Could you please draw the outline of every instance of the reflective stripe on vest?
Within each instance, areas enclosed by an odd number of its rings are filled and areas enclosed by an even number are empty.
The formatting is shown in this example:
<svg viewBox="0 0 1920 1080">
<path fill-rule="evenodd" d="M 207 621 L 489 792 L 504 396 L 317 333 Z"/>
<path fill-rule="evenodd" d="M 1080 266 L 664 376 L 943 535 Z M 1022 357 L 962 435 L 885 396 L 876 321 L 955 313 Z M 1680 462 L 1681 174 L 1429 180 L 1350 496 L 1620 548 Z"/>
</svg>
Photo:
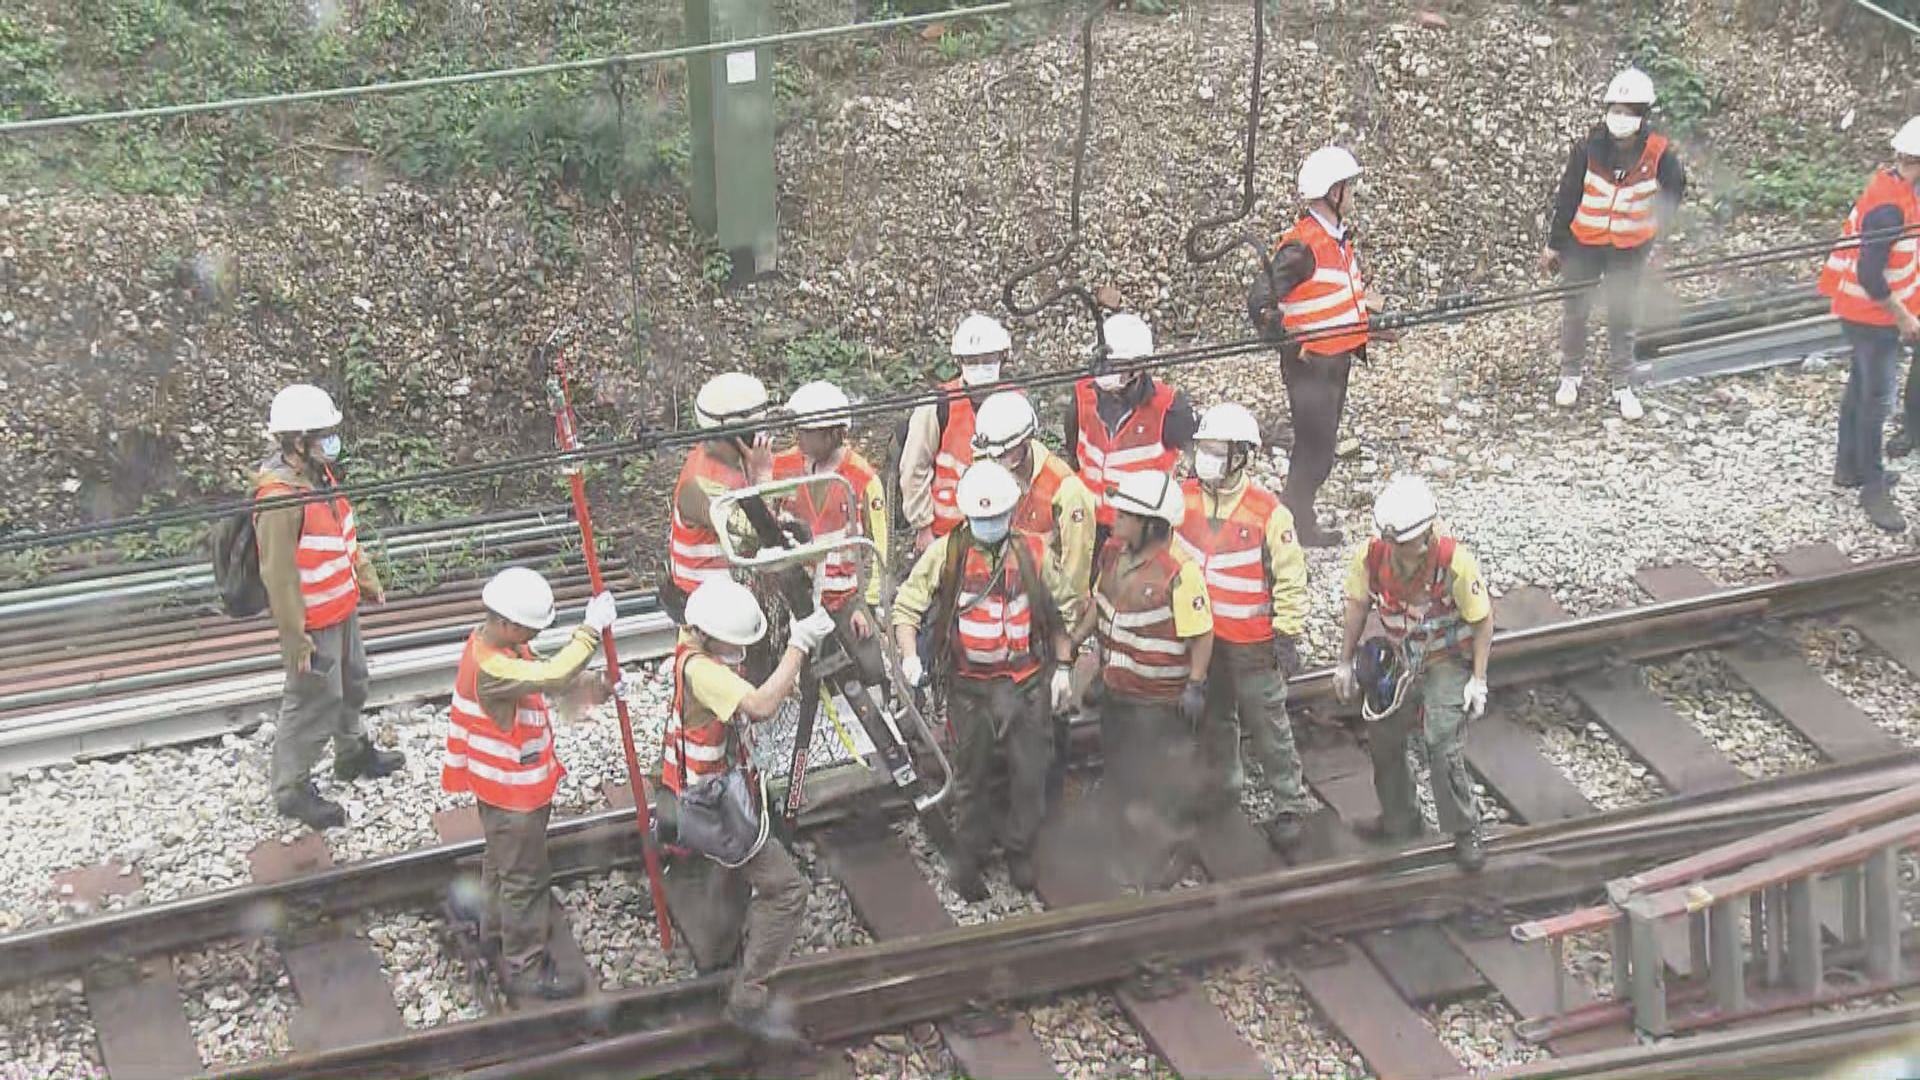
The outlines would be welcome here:
<svg viewBox="0 0 1920 1080">
<path fill-rule="evenodd" d="M 686 726 L 687 710 L 695 704 L 687 695 L 684 672 L 691 658 L 700 657 L 717 664 L 713 657 L 683 642 L 675 647 L 672 709 L 662 740 L 662 782 L 668 789 L 677 793 L 683 790 L 687 774 L 691 773 L 696 780 L 725 773 L 730 766 L 731 717 L 705 719 L 694 726 Z"/>
<path fill-rule="evenodd" d="M 1858 278 L 1859 245 L 1855 243 L 1831 251 L 1817 283 L 1820 292 L 1832 299 L 1831 311 L 1836 317 L 1853 323 L 1891 327 L 1896 322 L 1891 312 L 1866 293 Z M 1866 216 L 1885 204 L 1899 207 L 1904 229 L 1920 226 L 1920 193 L 1891 170 L 1877 171 L 1848 217 L 1843 228 L 1842 242 L 1858 241 Z M 1892 243 L 1885 274 L 1891 296 L 1916 315 L 1920 315 L 1920 237 L 1909 236 Z"/>
<path fill-rule="evenodd" d="M 1188 679 L 1190 643 L 1177 635 L 1172 606 L 1172 588 L 1180 570 L 1180 561 L 1168 547 L 1125 572 L 1118 567 L 1124 544 L 1111 540 L 1104 551 L 1095 596 L 1098 612 L 1097 627 L 1104 653 L 1103 679 L 1109 691 L 1135 698 L 1165 701 L 1179 697 Z"/>
<path fill-rule="evenodd" d="M 1217 523 L 1208 516 L 1198 481 L 1190 479 L 1184 483 L 1186 514 L 1175 538 L 1185 552 L 1204 570 L 1217 638 L 1232 643 L 1266 642 L 1274 637 L 1271 587 L 1268 580 L 1265 545 L 1266 525 L 1280 503 L 1267 489 L 1248 483 L 1232 513 Z"/>
<path fill-rule="evenodd" d="M 955 673 L 965 678 L 986 679 L 1001 677 L 1023 680 L 1038 672 L 1040 665 L 1033 651 L 1031 597 L 1021 588 L 1019 562 L 1010 546 L 1003 548 L 997 572 L 993 560 L 971 544 L 962 561 L 954 611 L 956 619 L 952 653 Z M 1026 544 L 1037 573 L 1045 556 L 1038 538 L 1023 534 L 1014 540 Z"/>
<path fill-rule="evenodd" d="M 849 446 L 835 471 L 852 485 L 851 503 L 845 488 L 838 484 L 808 485 L 792 494 L 788 507 L 796 518 L 807 525 L 814 540 L 836 540 L 852 535 L 865 535 L 865 517 L 855 509 L 879 474 Z M 815 571 L 823 604 L 831 610 L 840 610 L 851 600 L 859 585 L 860 558 L 852 548 L 834 551 L 821 560 Z M 774 479 L 790 479 L 806 475 L 810 468 L 798 448 L 778 454 L 773 461 Z"/>
<path fill-rule="evenodd" d="M 703 499 L 706 493 L 699 489 L 698 480 L 714 481 L 730 490 L 747 486 L 745 473 L 712 457 L 703 445 L 689 454 L 674 488 L 670 530 L 670 566 L 673 582 L 688 594 L 706 580 L 730 577 L 730 570 L 715 528 L 690 524 L 681 517 L 682 495 L 691 484 Z"/>
<path fill-rule="evenodd" d="M 1384 631 L 1392 639 L 1430 650 L 1448 647 L 1462 639 L 1467 628 L 1455 605 L 1449 578 L 1456 541 L 1451 537 L 1439 537 L 1429 547 L 1428 562 L 1413 580 L 1403 581 L 1394 578 L 1390 560 L 1392 545 L 1378 537 L 1370 541 L 1367 553 L 1368 588 Z"/>
<path fill-rule="evenodd" d="M 971 399 L 963 395 L 949 399 L 947 418 L 936 453 L 932 486 L 934 518 L 932 526 L 935 536 L 944 536 L 953 530 L 965 518 L 957 506 L 957 487 L 961 476 L 973 461 L 973 441 L 976 419 Z M 941 390 L 955 394 L 964 388 L 958 379 L 941 384 Z"/>
<path fill-rule="evenodd" d="M 1110 433 L 1098 414 L 1096 390 L 1092 379 L 1082 379 L 1075 385 L 1077 433 L 1076 452 L 1080 477 L 1097 499 L 1097 522 L 1111 526 L 1116 514 L 1108 499 L 1108 486 L 1125 473 L 1171 470 L 1179 455 L 1163 443 L 1164 422 L 1175 398 L 1175 390 L 1165 383 L 1157 383 L 1152 394 L 1123 418 L 1119 430 Z"/>
<path fill-rule="evenodd" d="M 1656 232 L 1655 209 L 1660 190 L 1657 173 L 1659 161 L 1668 146 L 1668 140 L 1657 132 L 1648 135 L 1638 160 L 1617 182 L 1597 165 L 1589 152 L 1582 200 L 1571 223 L 1571 234 L 1578 243 L 1591 247 L 1636 248 L 1652 240 Z"/>
<path fill-rule="evenodd" d="M 486 642 L 478 629 L 467 640 L 456 677 L 441 776 L 444 791 L 472 793 L 479 802 L 502 809 L 525 812 L 548 805 L 564 771 L 555 754 L 547 704 L 543 695 L 531 693 L 518 700 L 512 729 L 503 733 L 479 703 L 478 684 L 481 668 L 486 659 L 504 654 L 532 660 L 532 651 L 525 646 L 510 650 Z"/>
<path fill-rule="evenodd" d="M 302 505 L 302 527 L 295 557 L 304 609 L 303 627 L 310 631 L 333 626 L 345 620 L 357 610 L 359 586 L 354 566 L 360 551 L 354 512 L 344 495 Z M 297 488 L 271 482 L 256 490 L 256 499 L 299 493 Z M 332 472 L 327 472 L 328 483 L 334 483 Z"/>
<path fill-rule="evenodd" d="M 1016 508 L 1012 526 L 1016 531 L 1041 538 L 1052 544 L 1058 523 L 1055 508 L 1055 500 L 1063 482 L 1072 472 L 1063 460 L 1053 455 L 1048 455 L 1038 475 L 1034 477 Z"/>
<path fill-rule="evenodd" d="M 1294 241 L 1305 246 L 1313 256 L 1315 267 L 1313 275 L 1296 286 L 1280 300 L 1283 328 L 1291 335 L 1314 335 L 1299 344 L 1303 352 L 1314 355 L 1330 356 L 1350 352 L 1367 343 L 1369 315 L 1364 305 L 1365 288 L 1357 264 L 1357 249 L 1350 239 L 1336 239 L 1313 214 L 1306 214 L 1283 236 L 1276 249 Z M 1348 332 L 1338 332 L 1342 326 L 1353 328 Z"/>
</svg>

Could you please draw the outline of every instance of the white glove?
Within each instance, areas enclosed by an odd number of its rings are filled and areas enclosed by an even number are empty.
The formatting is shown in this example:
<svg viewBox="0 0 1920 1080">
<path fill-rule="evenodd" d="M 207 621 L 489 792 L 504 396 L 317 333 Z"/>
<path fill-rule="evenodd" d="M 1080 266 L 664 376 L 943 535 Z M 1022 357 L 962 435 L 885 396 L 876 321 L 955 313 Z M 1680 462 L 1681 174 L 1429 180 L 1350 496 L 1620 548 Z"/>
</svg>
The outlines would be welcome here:
<svg viewBox="0 0 1920 1080">
<path fill-rule="evenodd" d="M 614 623 L 617 617 L 617 601 L 611 592 L 602 591 L 591 599 L 585 609 L 584 624 L 595 633 L 603 632 Z"/>
<path fill-rule="evenodd" d="M 901 662 L 901 674 L 910 687 L 917 688 L 925 686 L 927 681 L 927 674 L 921 659 L 916 655 L 904 657 Z"/>
<path fill-rule="evenodd" d="M 1351 660 L 1334 665 L 1333 671 L 1333 686 L 1336 699 L 1342 702 L 1352 701 L 1357 691 L 1357 681 Z"/>
<path fill-rule="evenodd" d="M 808 654 L 834 631 L 834 623 L 830 614 L 823 608 L 816 607 L 813 613 L 802 619 L 795 620 L 790 623 L 788 645 Z"/>
<path fill-rule="evenodd" d="M 624 697 L 636 694 L 644 687 L 649 680 L 647 675 L 644 671 L 635 670 L 622 672 L 615 686 L 615 691 L 617 695 Z"/>
<path fill-rule="evenodd" d="M 1483 714 L 1487 703 L 1488 685 L 1484 679 L 1475 677 L 1469 679 L 1465 686 L 1463 694 L 1463 706 L 1469 718 L 1478 718 Z"/>
<path fill-rule="evenodd" d="M 1068 666 L 1063 665 L 1056 668 L 1052 676 L 1051 685 L 1052 709 L 1055 714 L 1066 713 L 1071 703 L 1071 672 Z"/>
</svg>

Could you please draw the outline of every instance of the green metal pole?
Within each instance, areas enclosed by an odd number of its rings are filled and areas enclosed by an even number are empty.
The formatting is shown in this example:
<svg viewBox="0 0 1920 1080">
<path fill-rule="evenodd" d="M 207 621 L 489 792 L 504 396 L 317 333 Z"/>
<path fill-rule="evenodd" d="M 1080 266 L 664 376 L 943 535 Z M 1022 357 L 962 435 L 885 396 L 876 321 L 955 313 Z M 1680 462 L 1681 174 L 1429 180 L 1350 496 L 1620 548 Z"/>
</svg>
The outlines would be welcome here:
<svg viewBox="0 0 1920 1080">
<path fill-rule="evenodd" d="M 692 136 L 690 205 L 696 225 L 714 238 L 718 248 L 729 257 L 735 281 L 772 273 L 777 255 L 775 206 L 773 56 L 771 47 L 765 45 L 699 54 L 688 58 L 689 118 Z M 713 44 L 750 40 L 766 35 L 772 22 L 771 6 L 762 0 L 684 0 L 686 30 L 691 39 Z"/>
</svg>

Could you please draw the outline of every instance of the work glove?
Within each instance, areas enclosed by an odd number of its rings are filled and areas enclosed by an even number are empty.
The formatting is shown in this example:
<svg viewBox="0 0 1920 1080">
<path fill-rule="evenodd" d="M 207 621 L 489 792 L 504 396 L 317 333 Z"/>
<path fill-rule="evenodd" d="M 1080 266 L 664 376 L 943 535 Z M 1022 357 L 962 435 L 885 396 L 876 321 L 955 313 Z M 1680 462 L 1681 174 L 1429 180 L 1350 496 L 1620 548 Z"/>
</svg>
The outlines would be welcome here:
<svg viewBox="0 0 1920 1080">
<path fill-rule="evenodd" d="M 1357 680 L 1351 658 L 1335 665 L 1333 672 L 1333 687 L 1336 699 L 1343 703 L 1352 701 L 1357 692 Z"/>
<path fill-rule="evenodd" d="M 1284 678 L 1293 675 L 1301 669 L 1301 662 L 1297 642 L 1291 635 L 1277 634 L 1273 640 L 1273 651 L 1279 672 Z"/>
<path fill-rule="evenodd" d="M 1463 706 L 1468 718 L 1478 718 L 1483 714 L 1487 703 L 1488 686 L 1484 678 L 1474 677 L 1466 683 L 1463 693 Z"/>
<path fill-rule="evenodd" d="M 788 642 L 789 647 L 797 649 L 804 653 L 810 653 L 835 630 L 831 615 L 823 608 L 815 608 L 814 612 L 802 619 L 793 620 L 790 624 Z"/>
<path fill-rule="evenodd" d="M 602 633 L 614 623 L 617 617 L 617 602 L 612 592 L 602 591 L 594 596 L 586 607 L 583 623 L 595 633 Z"/>
<path fill-rule="evenodd" d="M 1205 716 L 1206 690 L 1205 685 L 1189 681 L 1182 692 L 1180 706 L 1182 715 L 1189 725 L 1197 726 Z"/>
<path fill-rule="evenodd" d="M 910 687 L 916 689 L 924 687 L 928 682 L 927 673 L 921 660 L 916 654 L 902 659 L 901 664 L 901 674 Z"/>
<path fill-rule="evenodd" d="M 649 680 L 647 675 L 644 671 L 638 670 L 627 671 L 623 669 L 616 683 L 615 691 L 619 696 L 626 697 L 639 693 Z"/>
<path fill-rule="evenodd" d="M 1063 665 L 1056 668 L 1052 675 L 1050 688 L 1052 711 L 1057 715 L 1066 712 L 1071 704 L 1071 671 L 1068 666 Z"/>
</svg>

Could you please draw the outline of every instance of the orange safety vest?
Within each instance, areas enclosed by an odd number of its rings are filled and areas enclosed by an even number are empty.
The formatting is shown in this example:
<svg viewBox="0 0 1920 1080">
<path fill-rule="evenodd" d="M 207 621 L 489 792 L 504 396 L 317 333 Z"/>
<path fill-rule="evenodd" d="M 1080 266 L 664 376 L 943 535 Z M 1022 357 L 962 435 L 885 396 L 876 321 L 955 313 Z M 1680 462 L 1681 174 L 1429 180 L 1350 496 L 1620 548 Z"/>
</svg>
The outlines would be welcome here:
<svg viewBox="0 0 1920 1080">
<path fill-rule="evenodd" d="M 1124 418 L 1119 431 L 1110 433 L 1098 414 L 1095 383 L 1090 377 L 1076 382 L 1077 436 L 1076 455 L 1081 479 L 1098 498 L 1097 523 L 1111 526 L 1116 514 L 1108 498 L 1108 485 L 1127 472 L 1170 471 L 1178 458 L 1177 452 L 1163 444 L 1164 423 L 1175 398 L 1175 389 L 1164 383 L 1156 383 L 1153 394 Z"/>
<path fill-rule="evenodd" d="M 1837 318 L 1854 323 L 1890 327 L 1895 323 L 1893 315 L 1864 292 L 1857 275 L 1860 246 L 1856 243 L 1834 250 L 1827 259 L 1818 282 L 1818 290 L 1832 300 L 1831 311 Z M 1842 241 L 1858 241 L 1865 216 L 1885 204 L 1900 207 L 1904 229 L 1920 226 L 1920 195 L 1892 169 L 1877 171 L 1845 222 Z M 1910 235 L 1893 242 L 1885 273 L 1891 295 L 1910 311 L 1920 316 L 1920 238 Z"/>
<path fill-rule="evenodd" d="M 1439 537 L 1429 546 L 1427 563 L 1412 579 L 1402 580 L 1394 576 L 1391 560 L 1392 545 L 1382 538 L 1371 539 L 1365 559 L 1370 594 L 1384 630 L 1389 637 L 1431 651 L 1447 648 L 1464 639 L 1467 628 L 1454 603 L 1449 578 L 1457 540 L 1451 537 Z"/>
<path fill-rule="evenodd" d="M 443 790 L 454 793 L 471 792 L 480 803 L 506 810 L 528 812 L 548 805 L 565 770 L 555 755 L 547 702 L 543 694 L 527 694 L 517 701 L 513 727 L 504 734 L 479 704 L 478 684 L 482 663 L 492 657 L 505 654 L 533 660 L 532 650 L 523 644 L 511 650 L 487 642 L 478 628 L 468 638 L 456 675 L 441 777 Z"/>
<path fill-rule="evenodd" d="M 1578 243 L 1591 247 L 1637 248 L 1652 240 L 1656 232 L 1655 209 L 1659 188 L 1657 172 L 1659 162 L 1669 144 L 1666 136 L 1651 132 L 1647 137 L 1640 158 L 1617 182 L 1595 162 L 1593 153 L 1589 152 L 1583 197 L 1571 224 L 1571 234 Z"/>
<path fill-rule="evenodd" d="M 1049 541 L 1053 538 L 1058 524 L 1054 502 L 1065 479 L 1072 475 L 1072 471 L 1058 456 L 1048 455 L 1039 474 L 1034 477 L 1016 507 L 1012 525 L 1015 531 Z"/>
<path fill-rule="evenodd" d="M 689 595 L 705 580 L 729 577 L 730 570 L 715 527 L 690 524 L 681 517 L 682 494 L 691 484 L 700 495 L 698 480 L 714 481 L 730 489 L 745 487 L 747 482 L 744 471 L 720 461 L 708 453 L 704 446 L 697 446 L 688 456 L 674 488 L 670 530 L 670 567 L 673 583 Z"/>
<path fill-rule="evenodd" d="M 1279 300 L 1285 332 L 1307 338 L 1299 344 L 1303 353 L 1320 356 L 1334 356 L 1358 350 L 1368 342 L 1370 317 L 1364 305 L 1365 290 L 1357 260 L 1357 248 L 1349 234 L 1337 240 L 1313 214 L 1307 213 L 1283 235 L 1275 251 L 1291 242 L 1305 245 L 1314 257 L 1314 273 Z"/>
<path fill-rule="evenodd" d="M 359 585 L 354 565 L 360 554 L 354 512 L 344 495 L 305 504 L 301 508 L 303 515 L 300 537 L 295 556 L 304 608 L 304 628 L 310 631 L 323 629 L 343 622 L 357 610 Z M 272 481 L 256 489 L 255 499 L 298 493 L 302 490 Z M 329 484 L 336 483 L 330 468 L 325 473 Z"/>
<path fill-rule="evenodd" d="M 849 446 L 835 471 L 852 485 L 852 498 L 837 484 L 810 485 L 795 492 L 789 504 L 795 516 L 809 527 L 813 540 L 821 541 L 866 534 L 865 519 L 858 511 L 858 500 L 862 500 L 879 473 L 861 456 Z M 859 585 L 859 557 L 853 549 L 839 549 L 822 559 L 818 572 L 823 604 L 830 610 L 840 610 L 851 601 Z M 797 447 L 777 455 L 772 462 L 774 479 L 790 479 L 805 476 L 810 467 Z M 874 506 L 874 513 L 884 512 L 884 506 Z"/>
<path fill-rule="evenodd" d="M 1243 644 L 1269 641 L 1275 636 L 1265 540 L 1268 523 L 1280 504 L 1276 496 L 1264 488 L 1249 482 L 1232 512 L 1217 524 L 1208 517 L 1198 479 L 1188 479 L 1183 485 L 1186 513 L 1174 539 L 1203 570 L 1213 614 L 1215 636 L 1222 641 Z"/>
<path fill-rule="evenodd" d="M 676 644 L 674 655 L 674 689 L 671 712 L 662 741 L 662 783 L 676 794 L 683 790 L 689 772 L 696 781 L 726 773 L 733 763 L 729 759 L 732 717 L 714 717 L 692 726 L 687 725 L 687 711 L 692 702 L 686 692 L 684 672 L 691 659 L 699 657 L 718 664 L 712 656 L 686 643 Z M 739 759 L 744 765 L 744 754 Z"/>
<path fill-rule="evenodd" d="M 960 394 L 948 400 L 947 416 L 936 455 L 932 491 L 934 510 L 933 532 L 935 536 L 945 536 L 966 519 L 957 505 L 957 489 L 960 478 L 974 460 L 973 441 L 976 419 L 973 403 L 969 397 Z M 952 393 L 964 390 L 964 384 L 956 378 L 940 385 L 942 391 Z"/>
<path fill-rule="evenodd" d="M 1097 628 L 1104 654 L 1103 678 L 1108 690 L 1130 698 L 1161 701 L 1178 699 L 1188 682 L 1190 643 L 1177 634 L 1172 605 L 1173 586 L 1182 566 L 1170 545 L 1123 574 L 1117 565 L 1126 545 L 1118 540 L 1110 540 L 1101 554 L 1095 599 L 1098 607 Z"/>
<path fill-rule="evenodd" d="M 1020 581 L 1019 561 L 1010 547 L 1003 547 L 998 567 L 978 548 L 970 544 L 961 566 L 954 611 L 956 622 L 952 653 L 955 674 L 963 678 L 986 679 L 1009 677 L 1020 683 L 1040 671 L 1041 664 L 1034 651 L 1031 597 Z M 1026 544 L 1037 573 L 1043 565 L 1044 551 L 1039 537 L 1019 534 L 1014 541 Z"/>
</svg>

